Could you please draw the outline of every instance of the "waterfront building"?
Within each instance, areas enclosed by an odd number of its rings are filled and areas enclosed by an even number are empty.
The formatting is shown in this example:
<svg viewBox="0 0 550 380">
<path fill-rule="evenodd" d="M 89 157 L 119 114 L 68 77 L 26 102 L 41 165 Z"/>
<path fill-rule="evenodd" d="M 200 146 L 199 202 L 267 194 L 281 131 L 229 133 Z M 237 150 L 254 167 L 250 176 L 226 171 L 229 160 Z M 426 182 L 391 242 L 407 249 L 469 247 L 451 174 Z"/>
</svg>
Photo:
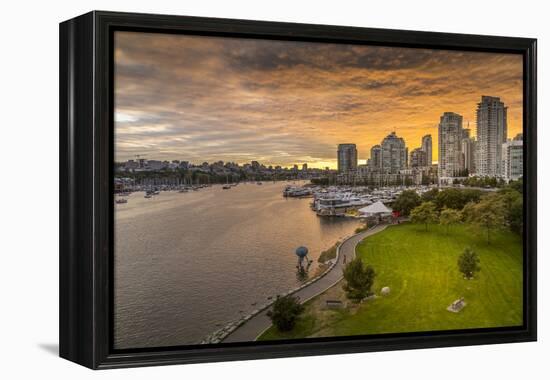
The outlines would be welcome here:
<svg viewBox="0 0 550 380">
<path fill-rule="evenodd" d="M 358 168 L 357 172 L 347 175 L 342 174 L 338 176 L 337 181 L 339 184 L 352 185 L 359 185 L 383 187 L 386 186 L 401 186 L 406 185 L 406 186 L 414 184 L 414 173 L 409 169 L 404 169 L 394 174 L 383 173 L 377 172 L 373 172 L 369 169 L 362 168 Z"/>
<path fill-rule="evenodd" d="M 154 160 L 148 160 L 146 165 L 147 169 L 152 170 L 161 170 L 168 167 L 168 162 L 164 161 Z"/>
<path fill-rule="evenodd" d="M 462 116 L 453 112 L 446 112 L 441 116 L 438 128 L 438 143 L 439 147 L 438 168 L 438 175 L 440 179 L 440 182 L 444 182 L 449 178 L 456 177 L 460 175 L 463 169 L 461 163 L 462 146 L 461 145 L 463 135 L 462 122 Z"/>
<path fill-rule="evenodd" d="M 381 201 L 377 201 L 377 202 L 362 208 L 358 210 L 361 215 L 367 217 L 375 217 L 379 219 L 383 217 L 391 217 L 392 213 L 392 209 L 391 209 L 384 205 Z"/>
<path fill-rule="evenodd" d="M 339 144 L 337 153 L 338 169 L 338 173 L 346 173 L 351 171 L 355 171 L 357 168 L 357 149 L 355 144 Z"/>
<path fill-rule="evenodd" d="M 411 151 L 410 158 L 410 167 L 413 168 L 425 167 L 428 166 L 427 163 L 427 155 L 425 151 L 421 148 L 416 148 Z"/>
<path fill-rule="evenodd" d="M 476 161 L 476 174 L 482 176 L 497 177 L 502 175 L 502 149 L 503 145 L 507 140 L 507 108 L 502 101 L 498 97 L 486 96 L 482 96 L 481 101 L 477 106 L 476 120 L 477 128 Z"/>
<path fill-rule="evenodd" d="M 394 174 L 399 173 L 400 170 L 405 169 L 408 165 L 408 151 L 403 138 L 397 136 L 394 131 L 384 138 L 381 144 L 381 162 L 380 167 L 382 172 L 388 174 Z"/>
<path fill-rule="evenodd" d="M 140 164 L 139 161 L 129 160 L 125 163 L 124 168 L 125 170 L 129 171 L 134 170 L 140 168 Z"/>
<path fill-rule="evenodd" d="M 366 164 L 358 165 L 356 173 L 358 178 L 362 180 L 364 178 L 368 177 L 368 176 L 371 171 L 369 166 L 368 163 Z"/>
<path fill-rule="evenodd" d="M 432 154 L 432 138 L 430 134 L 429 134 L 422 137 L 422 143 L 421 148 L 424 153 L 425 151 L 426 161 L 426 165 L 429 166 L 432 164 L 433 157 Z"/>
<path fill-rule="evenodd" d="M 399 185 L 404 185 L 408 186 L 413 185 L 419 185 L 423 184 L 423 183 L 427 169 L 420 167 L 413 167 L 405 169 L 399 171 Z"/>
<path fill-rule="evenodd" d="M 522 134 L 518 134 L 513 140 L 510 140 L 502 144 L 502 167 L 503 175 L 502 175 L 507 182 L 511 180 L 516 180 L 523 177 L 523 138 Z"/>
</svg>

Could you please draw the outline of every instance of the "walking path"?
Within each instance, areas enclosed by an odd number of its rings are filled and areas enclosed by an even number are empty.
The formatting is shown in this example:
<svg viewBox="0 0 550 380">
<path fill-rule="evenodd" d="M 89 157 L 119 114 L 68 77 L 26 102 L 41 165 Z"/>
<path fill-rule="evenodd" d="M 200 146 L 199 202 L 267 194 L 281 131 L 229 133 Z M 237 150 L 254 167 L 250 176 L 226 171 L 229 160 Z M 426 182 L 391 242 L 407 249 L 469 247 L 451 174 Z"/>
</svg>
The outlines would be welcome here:
<svg viewBox="0 0 550 380">
<path fill-rule="evenodd" d="M 385 229 L 387 225 L 378 225 L 366 231 L 352 236 L 347 239 L 339 246 L 338 251 L 337 261 L 326 273 L 323 277 L 299 289 L 291 294 L 300 298 L 301 303 L 304 303 L 338 283 L 343 277 L 344 259 L 347 263 L 355 257 L 355 249 L 358 243 L 365 238 L 381 231 Z M 267 315 L 271 307 L 267 307 L 253 316 L 222 339 L 223 343 L 235 342 L 254 341 L 266 330 L 272 325 L 271 321 Z"/>
</svg>

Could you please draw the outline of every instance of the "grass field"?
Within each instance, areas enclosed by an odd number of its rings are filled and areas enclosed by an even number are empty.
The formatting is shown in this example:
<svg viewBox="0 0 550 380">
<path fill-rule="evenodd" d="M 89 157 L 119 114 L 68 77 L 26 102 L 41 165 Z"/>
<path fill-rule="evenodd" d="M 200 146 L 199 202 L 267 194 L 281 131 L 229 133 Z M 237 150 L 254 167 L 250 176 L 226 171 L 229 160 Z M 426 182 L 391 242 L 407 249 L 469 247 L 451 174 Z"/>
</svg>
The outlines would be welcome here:
<svg viewBox="0 0 550 380">
<path fill-rule="evenodd" d="M 431 225 L 427 233 L 422 225 L 403 224 L 389 227 L 384 231 L 370 237 L 358 245 L 357 254 L 367 263 L 373 266 L 377 274 L 373 289 L 378 295 L 382 287 L 388 286 L 392 289 L 390 295 L 381 297 L 356 305 L 349 302 L 347 308 L 339 310 L 328 310 L 323 306 L 327 299 L 346 300 L 341 283 L 307 303 L 305 311 L 292 332 L 282 333 L 272 327 L 261 336 L 260 340 L 331 336 L 427 331 L 489 327 L 517 326 L 522 324 L 522 246 L 520 237 L 507 231 L 493 232 L 491 244 L 487 245 L 483 231 L 477 231 L 471 226 L 451 226 L 448 235 L 443 227 Z M 457 268 L 458 257 L 467 246 L 471 247 L 479 254 L 481 270 L 472 281 L 464 279 Z M 446 310 L 450 303 L 463 296 L 467 304 L 461 312 L 453 313 Z"/>
</svg>

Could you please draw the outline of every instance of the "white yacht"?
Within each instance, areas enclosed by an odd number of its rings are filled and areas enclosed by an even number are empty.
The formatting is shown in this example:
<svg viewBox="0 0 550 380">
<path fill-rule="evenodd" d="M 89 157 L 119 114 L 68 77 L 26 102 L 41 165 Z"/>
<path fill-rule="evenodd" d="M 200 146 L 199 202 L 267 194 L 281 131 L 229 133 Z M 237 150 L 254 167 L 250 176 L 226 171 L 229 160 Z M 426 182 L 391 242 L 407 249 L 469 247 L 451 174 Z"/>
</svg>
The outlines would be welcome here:
<svg viewBox="0 0 550 380">
<path fill-rule="evenodd" d="M 373 203 L 372 199 L 368 196 L 362 196 L 347 192 L 345 193 L 328 193 L 316 199 L 313 204 L 312 207 L 318 216 L 342 216 L 349 211 L 353 211 L 365 206 Z"/>
<path fill-rule="evenodd" d="M 312 195 L 312 191 L 310 188 L 304 187 L 286 186 L 283 192 L 283 196 L 286 197 L 305 197 L 310 196 Z"/>
</svg>

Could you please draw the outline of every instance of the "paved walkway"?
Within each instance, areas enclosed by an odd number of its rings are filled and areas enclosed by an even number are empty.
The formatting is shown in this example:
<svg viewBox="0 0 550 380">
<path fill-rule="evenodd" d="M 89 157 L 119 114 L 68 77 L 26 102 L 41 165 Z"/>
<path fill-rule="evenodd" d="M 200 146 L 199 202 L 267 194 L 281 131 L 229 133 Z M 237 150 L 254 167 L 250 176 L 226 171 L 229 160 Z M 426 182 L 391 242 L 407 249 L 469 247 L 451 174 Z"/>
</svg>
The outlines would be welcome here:
<svg viewBox="0 0 550 380">
<path fill-rule="evenodd" d="M 380 225 L 361 233 L 352 236 L 344 241 L 340 246 L 338 260 L 330 272 L 315 282 L 293 293 L 293 296 L 298 296 L 302 304 L 338 283 L 343 278 L 344 256 L 347 263 L 355 257 L 355 249 L 358 243 L 365 238 L 381 231 L 385 229 L 387 225 Z M 272 325 L 271 321 L 267 315 L 267 311 L 271 309 L 270 307 L 254 316 L 223 339 L 223 343 L 233 342 L 254 341 L 266 330 Z"/>
</svg>

